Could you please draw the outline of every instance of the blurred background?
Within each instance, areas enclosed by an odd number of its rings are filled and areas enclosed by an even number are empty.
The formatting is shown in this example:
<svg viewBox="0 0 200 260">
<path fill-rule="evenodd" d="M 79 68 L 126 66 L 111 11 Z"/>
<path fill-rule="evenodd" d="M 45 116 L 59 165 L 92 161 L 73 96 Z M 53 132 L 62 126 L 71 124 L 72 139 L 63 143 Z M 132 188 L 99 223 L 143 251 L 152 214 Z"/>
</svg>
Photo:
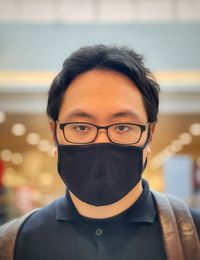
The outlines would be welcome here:
<svg viewBox="0 0 200 260">
<path fill-rule="evenodd" d="M 146 65 L 150 67 L 161 86 L 160 103 L 160 113 L 150 158 L 144 176 L 149 182 L 152 188 L 181 197 L 193 208 L 200 209 L 200 0 L 0 0 L 0 223 L 25 213 L 33 208 L 45 205 L 65 193 L 65 187 L 57 175 L 56 164 L 56 159 L 53 155 L 53 144 L 48 121 L 45 113 L 48 90 L 52 80 L 61 68 L 64 60 L 71 52 L 82 46 L 102 43 L 109 44 L 125 45 L 144 55 Z"/>
</svg>

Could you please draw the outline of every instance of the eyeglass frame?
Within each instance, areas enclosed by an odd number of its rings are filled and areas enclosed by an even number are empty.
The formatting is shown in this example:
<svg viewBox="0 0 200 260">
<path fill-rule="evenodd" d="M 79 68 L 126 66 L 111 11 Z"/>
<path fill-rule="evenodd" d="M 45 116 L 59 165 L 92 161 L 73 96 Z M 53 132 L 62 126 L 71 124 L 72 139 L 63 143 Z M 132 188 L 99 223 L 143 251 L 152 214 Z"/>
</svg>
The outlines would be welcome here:
<svg viewBox="0 0 200 260">
<path fill-rule="evenodd" d="M 107 136 L 110 142 L 115 144 L 126 145 L 126 144 L 115 142 L 111 139 L 109 135 L 108 130 L 111 126 L 123 124 L 126 124 L 138 126 L 141 130 L 140 136 L 137 142 L 131 143 L 127 143 L 129 144 L 128 145 L 131 144 L 130 145 L 139 143 L 139 142 L 141 139 L 143 133 L 146 129 L 148 127 L 151 125 L 151 122 L 147 122 L 147 123 L 140 125 L 142 124 L 128 123 L 125 122 L 121 123 L 117 123 L 105 126 L 99 126 L 92 123 L 84 122 L 65 122 L 61 123 L 61 122 L 57 120 L 56 119 L 55 124 L 59 126 L 59 127 L 62 131 L 64 138 L 67 142 L 75 144 L 90 144 L 94 142 L 98 135 L 100 129 L 105 129 L 106 131 Z M 89 142 L 83 143 L 72 142 L 67 139 L 65 135 L 64 129 L 65 125 L 74 124 L 76 123 L 80 123 L 87 124 L 91 125 L 95 127 L 97 131 L 96 130 L 96 134 L 93 140 Z M 148 133 L 147 138 L 148 140 L 148 137 L 149 133 Z"/>
</svg>

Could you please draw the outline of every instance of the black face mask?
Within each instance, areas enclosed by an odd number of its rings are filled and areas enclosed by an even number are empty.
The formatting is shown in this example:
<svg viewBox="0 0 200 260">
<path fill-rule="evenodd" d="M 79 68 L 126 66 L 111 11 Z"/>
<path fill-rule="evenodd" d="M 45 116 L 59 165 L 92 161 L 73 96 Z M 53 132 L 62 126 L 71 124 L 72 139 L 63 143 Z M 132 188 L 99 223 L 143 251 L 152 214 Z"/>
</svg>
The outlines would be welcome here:
<svg viewBox="0 0 200 260">
<path fill-rule="evenodd" d="M 99 206 L 108 205 L 118 201 L 130 192 L 136 185 L 140 181 L 142 173 L 144 169 L 143 162 L 143 151 L 147 144 L 147 140 L 145 145 L 141 147 L 126 145 L 121 145 L 110 143 L 100 143 L 84 145 L 62 145 L 58 144 L 58 171 L 62 179 L 70 191 L 82 201 L 92 205 Z"/>
</svg>

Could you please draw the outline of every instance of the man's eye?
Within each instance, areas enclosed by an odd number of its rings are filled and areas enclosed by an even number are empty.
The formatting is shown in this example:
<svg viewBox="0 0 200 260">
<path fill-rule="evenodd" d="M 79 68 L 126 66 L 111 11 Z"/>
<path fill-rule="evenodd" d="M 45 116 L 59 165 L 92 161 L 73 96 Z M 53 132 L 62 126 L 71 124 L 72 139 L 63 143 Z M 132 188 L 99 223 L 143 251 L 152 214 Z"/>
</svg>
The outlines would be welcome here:
<svg viewBox="0 0 200 260">
<path fill-rule="evenodd" d="M 75 126 L 74 128 L 79 131 L 83 131 L 88 130 L 88 127 L 83 125 L 78 125 L 80 126 Z"/>
<path fill-rule="evenodd" d="M 129 130 L 129 127 L 126 125 L 120 125 L 118 126 L 117 127 L 117 131 L 124 132 Z"/>
</svg>

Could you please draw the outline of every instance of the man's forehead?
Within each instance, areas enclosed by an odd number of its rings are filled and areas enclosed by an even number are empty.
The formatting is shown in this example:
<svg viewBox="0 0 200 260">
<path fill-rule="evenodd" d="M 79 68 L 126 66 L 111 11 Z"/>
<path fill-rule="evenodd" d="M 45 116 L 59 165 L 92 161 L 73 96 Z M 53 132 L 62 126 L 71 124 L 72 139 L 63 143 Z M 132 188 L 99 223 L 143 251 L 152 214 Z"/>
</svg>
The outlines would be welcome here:
<svg viewBox="0 0 200 260">
<path fill-rule="evenodd" d="M 135 96 L 142 98 L 142 96 L 138 88 L 132 80 L 123 74 L 115 71 L 109 70 L 103 70 L 93 69 L 95 70 L 90 70 L 83 73 L 77 76 L 69 85 L 64 94 L 65 98 L 71 99 L 72 98 L 79 99 L 80 97 L 85 99 L 93 97 L 100 95 L 104 97 L 122 99 L 128 96 Z"/>
<path fill-rule="evenodd" d="M 145 110 L 142 96 L 138 89 L 130 79 L 118 73 L 108 71 L 106 72 L 102 71 L 94 70 L 85 73 L 73 81 L 66 91 L 63 100 L 60 110 L 60 119 L 63 121 L 73 120 L 80 118 L 97 119 L 94 121 L 109 121 L 116 118 L 126 118 L 133 122 L 144 122 L 146 119 L 146 112 Z"/>
</svg>

